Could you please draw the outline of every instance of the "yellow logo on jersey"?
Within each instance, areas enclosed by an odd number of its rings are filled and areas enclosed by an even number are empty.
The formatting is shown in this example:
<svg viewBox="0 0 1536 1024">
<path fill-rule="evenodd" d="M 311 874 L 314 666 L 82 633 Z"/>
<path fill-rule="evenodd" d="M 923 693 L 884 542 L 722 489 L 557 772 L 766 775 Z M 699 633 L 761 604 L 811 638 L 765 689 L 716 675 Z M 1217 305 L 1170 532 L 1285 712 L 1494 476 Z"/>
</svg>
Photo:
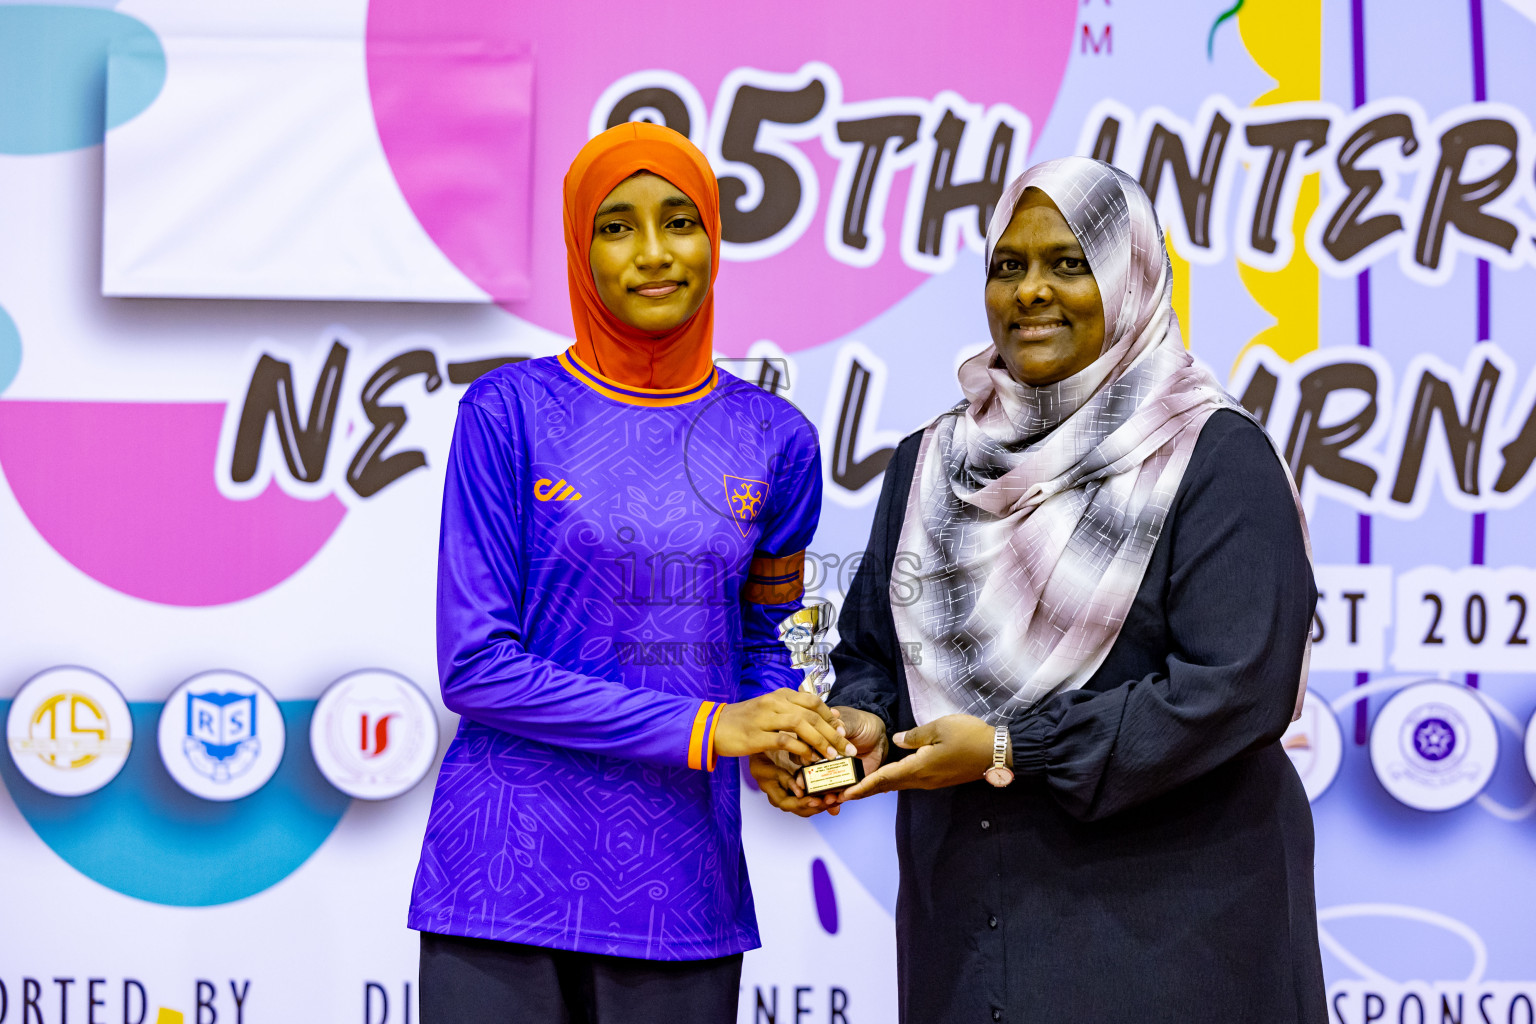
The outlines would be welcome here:
<svg viewBox="0 0 1536 1024">
<path fill-rule="evenodd" d="M 576 492 L 574 486 L 561 479 L 557 481 L 552 481 L 547 478 L 541 478 L 535 484 L 533 489 L 536 500 L 543 501 L 572 501 L 582 499 L 582 494 Z"/>
</svg>

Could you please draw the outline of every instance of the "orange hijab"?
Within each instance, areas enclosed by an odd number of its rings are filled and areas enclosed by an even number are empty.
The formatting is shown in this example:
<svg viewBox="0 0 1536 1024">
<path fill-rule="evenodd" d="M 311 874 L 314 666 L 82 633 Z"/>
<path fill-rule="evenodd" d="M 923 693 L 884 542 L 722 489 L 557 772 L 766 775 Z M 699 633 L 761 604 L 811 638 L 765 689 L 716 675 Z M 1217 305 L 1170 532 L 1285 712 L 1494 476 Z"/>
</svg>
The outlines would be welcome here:
<svg viewBox="0 0 1536 1024">
<path fill-rule="evenodd" d="M 713 283 L 719 267 L 720 218 L 717 181 L 706 159 L 684 135 L 650 123 L 627 123 L 613 127 L 590 140 L 577 155 L 564 180 L 564 219 L 568 265 L 568 280 L 576 340 L 570 352 L 589 369 L 619 383 L 645 389 L 674 389 L 699 384 L 712 370 Z M 712 248 L 710 292 L 693 316 L 673 330 L 659 333 L 637 330 L 612 314 L 598 295 L 589 262 L 595 214 L 605 197 L 622 181 L 642 169 L 667 179 L 697 205 Z"/>
</svg>

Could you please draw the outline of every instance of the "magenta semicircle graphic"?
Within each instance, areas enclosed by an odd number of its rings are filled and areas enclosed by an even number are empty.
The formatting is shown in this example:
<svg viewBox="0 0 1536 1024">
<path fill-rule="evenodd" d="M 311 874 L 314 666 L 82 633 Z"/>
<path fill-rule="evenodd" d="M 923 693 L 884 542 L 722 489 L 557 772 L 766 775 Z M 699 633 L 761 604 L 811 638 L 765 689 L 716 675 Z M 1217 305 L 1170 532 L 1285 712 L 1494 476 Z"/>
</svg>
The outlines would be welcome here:
<svg viewBox="0 0 1536 1024">
<path fill-rule="evenodd" d="M 288 579 L 315 556 L 338 527 L 347 509 L 335 496 L 311 502 L 295 498 L 273 486 L 249 501 L 234 501 L 219 493 L 214 476 L 224 405 L 219 403 L 136 403 L 0 400 L 0 468 L 17 502 L 38 533 L 64 559 L 91 578 L 123 594 L 160 604 L 189 607 L 221 605 L 253 597 Z"/>
<path fill-rule="evenodd" d="M 494 297 L 527 293 L 504 307 L 523 319 L 566 335 L 570 329 L 561 199 L 563 175 L 585 140 L 597 100 L 623 75 L 654 67 L 688 81 L 713 119 L 722 83 L 742 69 L 790 77 L 814 61 L 828 67 L 841 86 L 841 107 L 828 92 L 821 116 L 869 117 L 880 103 L 933 100 L 945 93 L 968 105 L 1006 104 L 1028 117 L 1037 137 L 1056 102 L 1074 44 L 1080 0 L 936 6 L 924 0 L 851 0 L 831 6 L 809 0 L 733 7 L 730 18 L 719 17 L 711 4 L 685 4 L 668 18 L 614 19 L 588 0 L 520 5 L 515 15 L 494 0 L 374 0 L 368 5 L 367 58 L 373 112 L 387 160 L 407 202 L 434 243 L 464 274 Z M 747 262 L 723 261 L 718 279 L 715 345 L 725 355 L 739 356 L 761 338 L 793 353 L 846 335 L 888 309 L 928 277 L 904 263 L 899 247 L 911 169 L 897 173 L 883 219 L 885 245 L 875 265 L 857 268 L 832 257 L 823 238 L 839 168 L 818 137 L 798 137 L 794 144 L 815 171 L 816 207 L 803 233 L 784 250 Z M 1019 43 L 1019 60 L 979 60 L 970 48 L 939 44 L 910 25 L 941 25 L 943 37 Z M 489 224 L 530 223 L 531 262 L 510 233 L 490 229 Z M 532 125 L 537 125 L 530 173 L 512 164 Z M 678 22 L 691 25 L 686 45 L 674 38 Z M 814 47 L 807 44 L 804 24 L 817 23 Z M 758 199 L 744 196 L 737 207 L 751 207 Z"/>
</svg>

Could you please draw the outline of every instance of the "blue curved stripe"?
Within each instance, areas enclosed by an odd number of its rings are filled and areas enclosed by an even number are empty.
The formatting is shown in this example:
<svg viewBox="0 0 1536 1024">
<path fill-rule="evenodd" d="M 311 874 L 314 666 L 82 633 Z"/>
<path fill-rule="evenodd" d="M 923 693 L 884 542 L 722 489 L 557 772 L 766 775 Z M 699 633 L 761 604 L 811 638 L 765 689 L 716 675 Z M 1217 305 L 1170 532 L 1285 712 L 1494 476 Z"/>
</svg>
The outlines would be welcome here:
<svg viewBox="0 0 1536 1024">
<path fill-rule="evenodd" d="M 130 702 L 135 739 L 127 762 L 117 777 L 100 791 L 79 797 L 58 797 L 37 789 L 18 772 L 8 751 L 0 755 L 0 778 L 20 812 L 44 843 L 74 868 L 100 884 L 131 897 L 167 906 L 209 906 L 241 900 L 270 888 L 297 870 L 326 840 L 351 802 L 319 774 L 308 749 L 309 725 L 315 701 L 280 702 L 288 738 L 283 760 L 273 778 L 253 795 L 226 803 L 202 800 L 181 789 L 163 768 L 156 742 L 161 703 Z M 10 700 L 0 701 L 0 722 L 8 711 Z"/>
</svg>

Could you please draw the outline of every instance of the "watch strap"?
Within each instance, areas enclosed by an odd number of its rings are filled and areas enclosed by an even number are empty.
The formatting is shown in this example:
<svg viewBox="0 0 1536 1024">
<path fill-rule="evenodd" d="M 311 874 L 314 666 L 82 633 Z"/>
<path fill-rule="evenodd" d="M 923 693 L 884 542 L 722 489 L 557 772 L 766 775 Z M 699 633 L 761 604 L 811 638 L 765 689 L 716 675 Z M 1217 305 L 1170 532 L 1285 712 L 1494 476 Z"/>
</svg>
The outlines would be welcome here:
<svg viewBox="0 0 1536 1024">
<path fill-rule="evenodd" d="M 984 773 L 985 780 L 994 787 L 1000 788 L 1010 785 L 1014 778 L 1014 773 L 1007 765 L 1007 757 L 1009 738 L 1008 726 L 1004 724 L 996 727 L 994 733 L 993 763 Z"/>
</svg>

